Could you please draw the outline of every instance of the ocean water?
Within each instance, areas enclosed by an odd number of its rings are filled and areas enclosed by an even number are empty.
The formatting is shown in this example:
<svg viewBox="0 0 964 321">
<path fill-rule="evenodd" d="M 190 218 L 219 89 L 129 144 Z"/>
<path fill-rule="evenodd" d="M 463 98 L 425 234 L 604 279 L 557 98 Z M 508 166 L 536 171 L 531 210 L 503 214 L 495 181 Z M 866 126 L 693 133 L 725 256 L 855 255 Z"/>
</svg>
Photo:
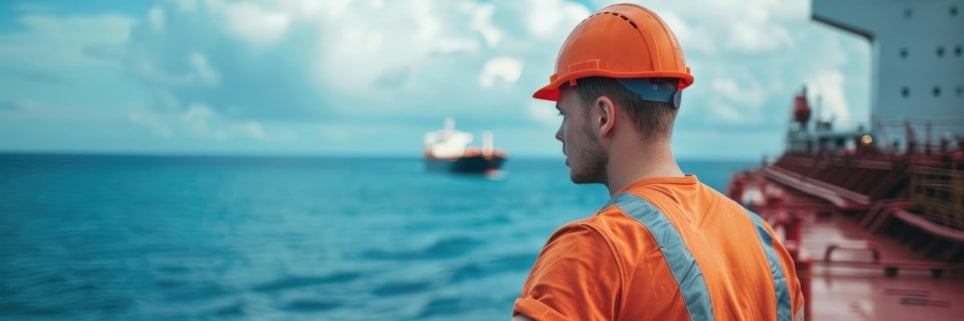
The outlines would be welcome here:
<svg viewBox="0 0 964 321">
<path fill-rule="evenodd" d="M 546 238 L 561 224 L 590 215 L 607 201 L 607 192 L 601 185 L 577 186 L 568 181 L 568 170 L 560 159 L 509 159 L 502 173 L 494 178 L 426 172 L 419 158 L 277 158 L 0 154 L 0 320 L 507 320 L 528 270 Z M 751 162 L 682 161 L 680 166 L 714 188 L 723 189 L 732 172 L 755 165 Z"/>
</svg>

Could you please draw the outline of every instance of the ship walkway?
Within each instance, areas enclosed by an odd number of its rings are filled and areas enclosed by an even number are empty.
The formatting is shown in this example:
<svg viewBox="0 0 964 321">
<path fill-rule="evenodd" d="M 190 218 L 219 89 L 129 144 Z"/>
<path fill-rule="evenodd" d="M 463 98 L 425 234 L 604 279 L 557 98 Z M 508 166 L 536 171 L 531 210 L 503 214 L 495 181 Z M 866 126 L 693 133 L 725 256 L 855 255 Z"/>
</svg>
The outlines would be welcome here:
<svg viewBox="0 0 964 321">
<path fill-rule="evenodd" d="M 841 210 L 831 203 L 817 197 L 784 189 L 774 181 L 766 180 L 763 186 L 749 188 L 780 189 L 782 201 L 777 209 L 761 208 L 755 209 L 773 225 L 779 237 L 785 240 L 789 233 L 785 218 L 792 216 L 800 227 L 798 261 L 807 261 L 812 263 L 809 271 L 797 269 L 801 281 L 809 284 L 809 320 L 958 320 L 964 313 L 964 263 L 933 259 L 934 243 L 910 230 L 896 231 L 889 230 L 903 225 L 886 224 L 884 220 L 864 220 L 859 212 Z M 893 201 L 874 209 L 881 212 L 900 208 L 909 201 Z M 867 228 L 877 223 L 877 231 Z M 944 252 L 962 250 L 942 248 Z"/>
<path fill-rule="evenodd" d="M 943 262 L 926 259 L 912 247 L 908 248 L 899 239 L 892 239 L 864 230 L 857 221 L 841 212 L 834 212 L 821 214 L 814 212 L 798 212 L 803 218 L 802 252 L 813 256 L 813 268 L 810 275 L 811 320 L 958 320 L 964 313 L 964 264 Z"/>
</svg>

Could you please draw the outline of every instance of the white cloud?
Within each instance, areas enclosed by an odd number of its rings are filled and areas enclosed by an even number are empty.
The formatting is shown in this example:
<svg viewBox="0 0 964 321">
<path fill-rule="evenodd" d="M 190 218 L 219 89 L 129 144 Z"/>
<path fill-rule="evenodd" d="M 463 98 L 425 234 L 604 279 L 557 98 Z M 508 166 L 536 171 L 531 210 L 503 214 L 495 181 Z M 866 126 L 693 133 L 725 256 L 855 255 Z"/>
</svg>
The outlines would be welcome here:
<svg viewBox="0 0 964 321">
<path fill-rule="evenodd" d="M 29 113 L 37 111 L 41 109 L 41 107 L 36 101 L 29 99 L 17 99 L 19 100 L 7 101 L 3 101 L 3 107 L 0 107 L 0 111 L 11 112 L 25 113 Z"/>
<path fill-rule="evenodd" d="M 256 3 L 247 2 L 233 3 L 226 3 L 221 0 L 208 0 L 207 4 L 210 9 L 223 15 L 227 29 L 236 36 L 256 46 L 265 46 L 274 44 L 285 34 L 291 22 L 291 17 L 286 13 L 266 10 Z"/>
<path fill-rule="evenodd" d="M 502 32 L 492 24 L 492 17 L 495 7 L 491 4 L 481 4 L 476 7 L 470 21 L 471 29 L 481 33 L 486 42 L 487 46 L 492 47 L 498 45 L 502 38 Z"/>
<path fill-rule="evenodd" d="M 836 70 L 826 70 L 820 71 L 813 75 L 806 81 L 808 90 L 808 99 L 813 109 L 815 110 L 814 119 L 831 119 L 835 120 L 837 124 L 849 126 L 853 126 L 850 114 L 850 109 L 845 98 L 844 93 L 845 76 L 840 72 Z M 815 113 L 819 110 L 819 115 Z"/>
<path fill-rule="evenodd" d="M 353 0 L 328 0 L 324 1 L 310 0 L 279 0 L 279 4 L 285 11 L 294 15 L 299 18 L 308 19 L 308 18 L 315 19 L 319 18 L 324 19 L 332 19 L 346 15 L 351 4 L 359 1 Z"/>
<path fill-rule="evenodd" d="M 153 6 L 148 12 L 148 20 L 152 28 L 156 32 L 163 32 L 164 28 L 165 21 L 165 17 L 164 10 L 157 6 Z"/>
<path fill-rule="evenodd" d="M 128 66 L 131 72 L 141 77 L 145 80 L 152 84 L 164 87 L 176 87 L 193 85 L 199 83 L 200 76 L 189 73 L 179 75 L 171 74 L 166 71 L 155 66 L 153 62 L 145 60 L 135 62 Z M 165 101 L 177 101 L 176 97 L 161 97 Z M 174 95 L 169 91 L 165 90 L 161 90 L 166 95 Z M 189 58 L 185 60 L 192 61 Z"/>
<path fill-rule="evenodd" d="M 528 3 L 526 22 L 529 33 L 533 36 L 540 38 L 556 38 L 560 35 L 566 35 L 581 21 L 588 17 L 592 13 L 580 4 L 562 0 L 533 0 Z"/>
<path fill-rule="evenodd" d="M 51 11 L 56 8 L 52 5 L 47 4 L 31 3 L 19 3 L 12 6 L 14 10 L 26 12 L 32 12 Z"/>
<path fill-rule="evenodd" d="M 522 72 L 523 65 L 521 61 L 517 59 L 506 57 L 497 57 L 486 62 L 479 77 L 479 83 L 482 88 L 492 87 L 496 80 L 500 79 L 508 84 L 515 84 L 518 80 Z"/>
<path fill-rule="evenodd" d="M 13 64 L 21 68 L 29 67 L 38 70 L 48 70 L 61 71 L 63 67 L 103 63 L 102 60 L 91 55 L 89 50 L 94 47 L 101 48 L 123 46 L 128 42 L 131 28 L 134 24 L 134 19 L 116 15 L 82 16 L 64 18 L 42 15 L 28 15 L 20 18 L 25 30 L 12 33 L 0 34 L 0 66 Z"/>
<path fill-rule="evenodd" d="M 176 2 L 178 9 L 179 9 L 186 12 L 193 12 L 197 10 L 197 1 L 195 0 L 177 0 Z"/>
<path fill-rule="evenodd" d="M 265 131 L 261 124 L 255 121 L 246 121 L 248 122 L 243 122 L 234 126 L 235 130 L 242 135 L 252 138 L 259 141 L 269 141 L 270 139 L 269 135 Z"/>
<path fill-rule="evenodd" d="M 361 123 L 329 123 L 314 127 L 313 133 L 323 139 L 334 142 L 346 144 L 347 149 L 355 149 L 364 148 L 366 144 L 378 143 L 384 141 L 384 137 L 400 137 L 407 140 L 402 144 L 411 144 L 411 150 L 414 154 L 419 152 L 423 142 L 422 140 L 424 132 L 412 132 L 412 128 L 403 124 L 391 124 L 380 126 L 371 126 Z"/>
<path fill-rule="evenodd" d="M 129 119 L 132 123 L 145 126 L 155 134 L 161 137 L 173 137 L 173 132 L 169 125 L 157 114 L 151 112 L 133 111 L 129 113 Z"/>
<path fill-rule="evenodd" d="M 157 96 L 159 103 L 161 109 L 170 110 L 180 110 L 181 106 L 181 100 L 174 94 L 167 90 L 159 89 L 155 89 L 155 95 Z"/>
<path fill-rule="evenodd" d="M 213 119 L 218 117 L 217 112 L 207 105 L 199 103 L 193 103 L 188 106 L 190 107 L 179 116 L 182 122 L 192 128 L 196 134 L 203 135 L 207 135 L 210 131 L 208 123 Z"/>
<path fill-rule="evenodd" d="M 681 44 L 686 48 L 694 49 L 694 51 L 706 54 L 715 54 L 717 50 L 716 40 L 707 32 L 702 28 L 698 28 L 690 25 L 683 19 L 674 12 L 669 11 L 660 15 L 660 16 L 673 32 Z"/>
<path fill-rule="evenodd" d="M 421 0 L 406 2 L 387 2 L 380 8 L 374 8 L 363 2 L 349 3 L 345 15 L 325 19 L 318 47 L 318 75 L 327 83 L 340 89 L 368 91 L 374 81 L 387 72 L 413 67 L 426 68 L 438 68 L 437 61 L 433 61 L 433 56 L 444 54 L 476 54 L 481 47 L 470 26 L 466 24 L 475 16 L 484 14 L 474 13 L 453 3 L 438 1 Z M 491 34 L 487 37 L 495 37 L 482 21 L 478 25 Z M 468 8 L 476 11 L 485 11 L 486 5 Z M 361 16 L 350 12 L 364 12 Z"/>
<path fill-rule="evenodd" d="M 710 113 L 708 119 L 712 122 L 730 124 L 737 124 L 746 123 L 749 115 L 740 111 L 740 110 L 726 103 L 718 101 L 713 101 L 709 106 Z"/>
<path fill-rule="evenodd" d="M 452 38 L 446 39 L 439 40 L 436 46 L 436 53 L 449 54 L 465 52 L 473 53 L 478 51 L 480 47 L 477 41 L 464 38 Z"/>
<path fill-rule="evenodd" d="M 219 72 L 210 66 L 205 56 L 199 53 L 193 53 L 190 58 L 191 63 L 195 70 L 197 76 L 203 84 L 210 86 L 217 85 L 220 81 L 220 76 Z"/>
<path fill-rule="evenodd" d="M 729 25 L 727 47 L 738 53 L 761 53 L 770 52 L 788 46 L 792 45 L 793 42 L 785 28 L 773 23 L 765 22 L 759 23 L 755 23 L 748 21 L 738 21 Z"/>
<path fill-rule="evenodd" d="M 348 131 L 343 128 L 339 127 L 331 127 L 328 126 L 319 128 L 318 132 L 321 137 L 326 140 L 337 142 L 348 142 L 352 136 L 350 135 Z"/>
<path fill-rule="evenodd" d="M 230 140 L 240 138 L 246 138 L 262 142 L 268 142 L 273 140 L 272 136 L 264 127 L 261 122 L 255 121 L 242 121 L 226 119 L 221 116 L 216 110 L 207 104 L 199 103 L 191 103 L 187 110 L 181 113 L 178 120 L 170 120 L 175 122 L 197 137 L 209 139 L 224 140 Z M 291 131 L 287 131 L 280 137 L 284 140 L 292 140 L 297 137 Z M 145 117 L 141 117 L 137 119 L 143 122 Z"/>
<path fill-rule="evenodd" d="M 711 86 L 715 93 L 720 94 L 722 98 L 745 107 L 742 109 L 759 109 L 765 98 L 765 94 L 761 88 L 754 83 L 744 83 L 742 87 L 737 81 L 731 78 L 719 77 L 712 80 Z"/>
<path fill-rule="evenodd" d="M 556 127 L 560 125 L 562 119 L 558 114 L 557 110 L 553 107 L 551 103 L 544 101 L 536 101 L 534 100 L 527 105 L 528 116 L 537 123 L 549 128 Z"/>
</svg>

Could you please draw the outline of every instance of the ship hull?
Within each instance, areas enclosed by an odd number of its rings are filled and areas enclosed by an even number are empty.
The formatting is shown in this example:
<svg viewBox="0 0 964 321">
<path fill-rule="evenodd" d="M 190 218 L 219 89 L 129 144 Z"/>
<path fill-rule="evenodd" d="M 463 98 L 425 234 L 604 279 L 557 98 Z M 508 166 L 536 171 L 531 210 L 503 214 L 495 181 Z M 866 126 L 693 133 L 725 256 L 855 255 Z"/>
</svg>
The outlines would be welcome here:
<svg viewBox="0 0 964 321">
<path fill-rule="evenodd" d="M 470 174 L 481 174 L 493 172 L 499 170 L 505 161 L 505 157 L 497 155 L 491 156 L 476 155 L 474 156 L 465 156 L 450 158 L 443 158 L 427 157 L 425 160 L 427 170 L 446 172 Z"/>
</svg>

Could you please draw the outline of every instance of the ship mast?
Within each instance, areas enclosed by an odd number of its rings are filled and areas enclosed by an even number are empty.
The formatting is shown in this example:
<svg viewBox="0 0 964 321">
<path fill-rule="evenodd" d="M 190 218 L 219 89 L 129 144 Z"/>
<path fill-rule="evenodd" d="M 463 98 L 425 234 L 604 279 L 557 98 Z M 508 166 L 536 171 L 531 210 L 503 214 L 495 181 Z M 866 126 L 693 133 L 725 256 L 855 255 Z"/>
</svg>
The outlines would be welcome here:
<svg viewBox="0 0 964 321">
<path fill-rule="evenodd" d="M 492 155 L 494 148 L 493 137 L 493 133 L 490 131 L 485 131 L 482 136 L 482 155 Z"/>
</svg>

